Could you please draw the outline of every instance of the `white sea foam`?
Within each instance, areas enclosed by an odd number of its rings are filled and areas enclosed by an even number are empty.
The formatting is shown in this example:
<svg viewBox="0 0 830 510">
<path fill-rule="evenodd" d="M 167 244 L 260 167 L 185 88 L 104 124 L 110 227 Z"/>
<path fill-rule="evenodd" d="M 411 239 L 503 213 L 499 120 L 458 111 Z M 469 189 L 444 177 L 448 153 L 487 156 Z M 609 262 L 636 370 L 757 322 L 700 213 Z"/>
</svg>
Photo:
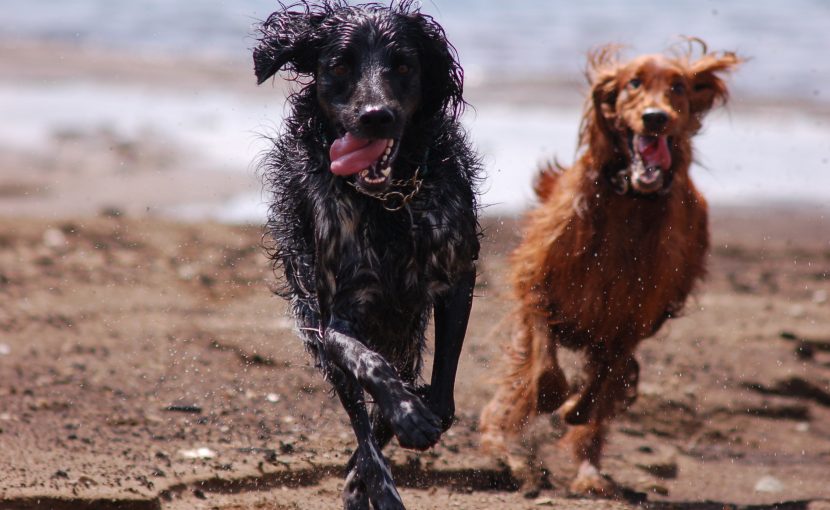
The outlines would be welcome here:
<svg viewBox="0 0 830 510">
<path fill-rule="evenodd" d="M 82 130 L 104 127 L 129 135 L 145 130 L 159 134 L 173 146 L 198 157 L 197 161 L 212 169 L 247 173 L 254 179 L 254 161 L 267 144 L 257 133 L 271 131 L 279 124 L 283 109 L 282 97 L 276 97 L 267 107 L 246 97 L 227 93 L 205 92 L 198 95 L 130 87 L 109 87 L 93 84 L 72 84 L 55 86 L 0 87 L 0 111 L 4 111 L 4 122 L 0 124 L 0 139 L 6 144 L 35 149 L 44 145 L 52 134 L 66 129 Z M 721 110 L 711 114 L 696 141 L 697 164 L 691 174 L 710 201 L 716 204 L 749 204 L 761 201 L 814 202 L 830 205 L 830 127 L 825 117 L 778 110 L 736 114 Z M 533 203 L 530 184 L 540 163 L 555 156 L 566 165 L 574 159 L 575 143 L 580 116 L 579 109 L 529 109 L 488 102 L 465 114 L 464 121 L 484 159 L 487 174 L 482 201 L 486 212 L 516 212 Z M 194 219 L 213 218 L 236 222 L 262 222 L 266 210 L 264 194 L 237 197 L 228 203 L 186 204 L 172 214 Z"/>
</svg>

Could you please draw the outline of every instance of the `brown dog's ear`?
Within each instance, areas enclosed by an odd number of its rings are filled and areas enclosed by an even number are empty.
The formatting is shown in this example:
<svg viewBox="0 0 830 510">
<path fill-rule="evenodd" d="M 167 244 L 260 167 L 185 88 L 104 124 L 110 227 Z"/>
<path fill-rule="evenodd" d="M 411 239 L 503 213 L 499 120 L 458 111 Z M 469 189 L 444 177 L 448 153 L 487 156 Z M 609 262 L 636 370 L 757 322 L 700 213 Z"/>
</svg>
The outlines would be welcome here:
<svg viewBox="0 0 830 510">
<path fill-rule="evenodd" d="M 617 79 L 616 73 L 606 73 L 595 78 L 592 84 L 592 98 L 595 117 L 597 124 L 602 130 L 610 133 L 617 117 L 616 104 L 618 94 Z"/>
<path fill-rule="evenodd" d="M 725 52 L 721 54 L 706 54 L 690 64 L 688 78 L 691 85 L 690 102 L 690 112 L 699 116 L 705 113 L 714 106 L 725 104 L 729 96 L 727 87 L 721 76 L 735 69 L 742 61 L 737 55 L 731 52 Z"/>
<path fill-rule="evenodd" d="M 619 48 L 613 44 L 596 49 L 589 54 L 587 76 L 591 86 L 591 98 L 595 124 L 605 135 L 610 135 L 612 127 L 616 120 L 616 104 L 618 93 L 617 75 L 618 71 L 617 56 Z"/>
</svg>

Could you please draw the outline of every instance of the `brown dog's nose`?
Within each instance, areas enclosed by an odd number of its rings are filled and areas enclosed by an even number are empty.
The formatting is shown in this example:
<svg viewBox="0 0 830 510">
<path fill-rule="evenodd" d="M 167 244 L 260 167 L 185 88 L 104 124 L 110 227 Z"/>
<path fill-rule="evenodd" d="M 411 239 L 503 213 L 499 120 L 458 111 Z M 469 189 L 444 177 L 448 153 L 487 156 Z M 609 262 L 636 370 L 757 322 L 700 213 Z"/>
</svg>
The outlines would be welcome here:
<svg viewBox="0 0 830 510">
<path fill-rule="evenodd" d="M 367 128 L 378 128 L 385 127 L 393 123 L 395 119 L 393 111 L 389 108 L 384 106 L 382 107 L 368 107 L 359 115 L 359 121 L 362 127 Z"/>
<path fill-rule="evenodd" d="M 664 110 L 657 108 L 647 108 L 642 115 L 642 118 L 645 128 L 650 131 L 660 131 L 665 127 L 669 119 L 668 115 Z"/>
</svg>

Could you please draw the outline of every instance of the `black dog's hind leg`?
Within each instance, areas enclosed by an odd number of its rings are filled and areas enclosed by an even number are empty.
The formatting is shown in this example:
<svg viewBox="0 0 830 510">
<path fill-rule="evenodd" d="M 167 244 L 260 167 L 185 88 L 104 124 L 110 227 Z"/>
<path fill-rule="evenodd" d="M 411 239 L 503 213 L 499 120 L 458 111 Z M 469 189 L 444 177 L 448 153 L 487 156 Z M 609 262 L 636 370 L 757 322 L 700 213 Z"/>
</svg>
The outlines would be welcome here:
<svg viewBox="0 0 830 510">
<path fill-rule="evenodd" d="M 343 491 L 343 496 L 344 502 L 354 502 L 353 506 L 345 505 L 346 510 L 365 508 L 365 501 L 367 501 L 366 485 L 361 477 L 360 471 L 357 467 L 360 450 L 353 453 L 347 464 L 347 473 L 346 482 Z M 378 407 L 374 406 L 371 412 L 371 424 L 374 441 L 380 451 L 387 445 L 394 435 L 389 425 L 382 416 Z"/>
<path fill-rule="evenodd" d="M 471 309 L 476 276 L 474 270 L 463 275 L 458 283 L 436 302 L 434 309 L 435 323 L 435 350 L 430 387 L 427 391 L 427 403 L 431 410 L 439 417 L 443 431 L 448 430 L 453 423 L 455 410 L 454 397 L 454 387 L 459 359 L 465 336 Z"/>
<path fill-rule="evenodd" d="M 370 412 L 370 418 L 372 431 L 374 440 L 381 450 L 386 447 L 386 446 L 394 436 L 394 434 L 390 426 L 382 416 L 378 407 L 373 405 Z M 356 451 L 352 456 L 347 464 L 347 472 L 349 472 L 353 469 L 357 455 Z"/>
<path fill-rule="evenodd" d="M 334 366 L 328 366 L 328 372 L 340 400 L 350 419 L 358 444 L 357 450 L 352 458 L 353 464 L 347 477 L 343 493 L 344 510 L 369 510 L 369 499 L 376 510 L 386 510 L 405 509 L 395 486 L 388 466 L 381 453 L 381 448 L 373 438 L 371 422 L 366 409 L 363 390 L 354 377 Z"/>
<path fill-rule="evenodd" d="M 382 416 L 388 423 L 402 447 L 420 450 L 425 450 L 437 442 L 442 432 L 439 420 L 421 399 L 406 387 L 394 368 L 381 356 L 354 338 L 347 323 L 333 319 L 326 331 L 322 343 L 325 359 L 356 380 L 372 397 Z"/>
</svg>

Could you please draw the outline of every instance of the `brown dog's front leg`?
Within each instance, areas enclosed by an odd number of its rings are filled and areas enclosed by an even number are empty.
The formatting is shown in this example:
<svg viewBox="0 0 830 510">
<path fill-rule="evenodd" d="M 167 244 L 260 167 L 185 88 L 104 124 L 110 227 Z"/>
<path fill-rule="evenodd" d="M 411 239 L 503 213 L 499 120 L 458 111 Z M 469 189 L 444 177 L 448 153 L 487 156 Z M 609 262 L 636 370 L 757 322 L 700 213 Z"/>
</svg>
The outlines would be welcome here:
<svg viewBox="0 0 830 510">
<path fill-rule="evenodd" d="M 571 425 L 585 425 L 592 419 L 603 420 L 609 418 L 629 405 L 636 399 L 639 376 L 639 365 L 632 353 L 622 350 L 612 352 L 607 352 L 600 354 L 592 354 L 589 363 L 589 381 L 588 385 L 579 396 L 575 404 L 568 408 L 563 408 L 564 420 Z"/>
<path fill-rule="evenodd" d="M 360 386 L 372 396 L 382 415 L 390 425 L 401 446 L 418 450 L 424 450 L 434 445 L 440 437 L 442 431 L 439 420 L 420 398 L 407 389 L 394 368 L 380 355 L 370 349 L 354 337 L 348 324 L 344 321 L 332 320 L 324 335 L 322 349 L 325 360 L 356 379 Z"/>
<path fill-rule="evenodd" d="M 570 425 L 585 425 L 594 417 L 600 395 L 613 367 L 608 359 L 611 354 L 598 350 L 587 353 L 587 385 L 575 399 L 572 397 L 560 410 L 565 421 Z"/>
</svg>

